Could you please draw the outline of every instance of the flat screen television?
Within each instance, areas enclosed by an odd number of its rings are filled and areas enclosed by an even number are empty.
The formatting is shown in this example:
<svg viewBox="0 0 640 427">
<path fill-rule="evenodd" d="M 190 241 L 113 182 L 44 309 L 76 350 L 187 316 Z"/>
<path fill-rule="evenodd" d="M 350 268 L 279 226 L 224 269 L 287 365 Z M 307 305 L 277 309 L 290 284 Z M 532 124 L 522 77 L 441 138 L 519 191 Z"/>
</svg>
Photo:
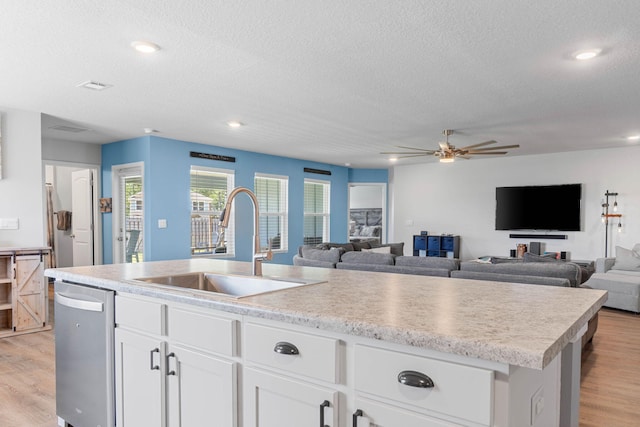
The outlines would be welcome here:
<svg viewBox="0 0 640 427">
<path fill-rule="evenodd" d="M 532 230 L 581 231 L 581 202 L 582 188 L 581 184 L 567 184 L 565 185 L 506 187 L 496 187 L 496 230 Z"/>
</svg>

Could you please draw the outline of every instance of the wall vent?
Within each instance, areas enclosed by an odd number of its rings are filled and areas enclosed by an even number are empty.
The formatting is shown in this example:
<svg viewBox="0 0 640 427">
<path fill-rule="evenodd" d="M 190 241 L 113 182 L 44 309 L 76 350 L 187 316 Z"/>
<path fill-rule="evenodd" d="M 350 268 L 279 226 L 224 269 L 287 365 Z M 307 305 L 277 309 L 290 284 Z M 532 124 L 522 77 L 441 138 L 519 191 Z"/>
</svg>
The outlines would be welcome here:
<svg viewBox="0 0 640 427">
<path fill-rule="evenodd" d="M 66 132 L 77 133 L 89 131 L 89 129 L 76 127 L 65 125 L 56 125 L 58 126 L 53 126 L 48 128 L 51 129 Z"/>
</svg>

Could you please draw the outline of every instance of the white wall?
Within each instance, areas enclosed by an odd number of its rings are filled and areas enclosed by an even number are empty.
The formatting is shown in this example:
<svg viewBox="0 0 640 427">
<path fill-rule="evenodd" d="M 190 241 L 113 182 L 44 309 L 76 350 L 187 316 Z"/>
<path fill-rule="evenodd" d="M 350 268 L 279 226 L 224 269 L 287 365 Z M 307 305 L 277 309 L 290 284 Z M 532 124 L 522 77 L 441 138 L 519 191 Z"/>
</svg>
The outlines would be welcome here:
<svg viewBox="0 0 640 427">
<path fill-rule="evenodd" d="M 67 163 L 90 164 L 100 165 L 101 161 L 101 144 L 95 144 L 51 139 L 42 140 L 42 160 L 61 161 Z"/>
<path fill-rule="evenodd" d="M 41 117 L 40 113 L 0 108 L 0 113 L 2 117 L 2 178 L 0 182 L 0 218 L 19 218 L 19 230 L 0 230 L 0 247 L 13 247 L 42 246 L 46 243 L 45 234 L 43 185 L 41 155 Z"/>
<path fill-rule="evenodd" d="M 614 254 L 616 245 L 629 248 L 640 241 L 640 146 L 633 147 L 561 153 L 547 155 L 525 156 L 485 159 L 460 160 L 450 164 L 432 163 L 393 167 L 393 191 L 394 220 L 392 226 L 396 241 L 405 241 L 405 254 L 411 253 L 413 235 L 425 229 L 431 234 L 451 233 L 461 236 L 461 260 L 487 255 L 508 256 L 510 249 L 514 249 L 518 243 L 543 242 L 543 251 L 567 251 L 572 259 L 595 259 L 604 255 L 604 227 L 600 217 L 604 194 L 608 190 L 618 192 L 619 213 L 622 213 L 623 231 L 619 233 L 612 228 L 609 254 Z M 583 186 L 583 223 L 581 232 L 566 232 L 550 233 L 568 235 L 568 240 L 521 239 L 509 239 L 509 231 L 495 231 L 495 188 L 501 186 L 570 184 L 580 182 Z"/>
</svg>

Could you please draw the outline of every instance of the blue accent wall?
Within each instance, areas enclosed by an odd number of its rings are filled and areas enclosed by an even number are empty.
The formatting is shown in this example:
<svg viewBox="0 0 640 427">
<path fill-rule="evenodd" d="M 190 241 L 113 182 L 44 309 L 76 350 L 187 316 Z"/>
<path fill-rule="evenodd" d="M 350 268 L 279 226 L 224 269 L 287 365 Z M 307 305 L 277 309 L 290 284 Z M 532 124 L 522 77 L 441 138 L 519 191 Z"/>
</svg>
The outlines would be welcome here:
<svg viewBox="0 0 640 427">
<path fill-rule="evenodd" d="M 309 178 L 331 181 L 331 200 L 330 241 L 345 242 L 348 235 L 348 182 L 388 182 L 388 170 L 366 169 L 358 170 L 334 165 L 213 146 L 152 136 L 139 138 L 102 145 L 102 197 L 112 197 L 112 177 L 111 170 L 113 166 L 137 162 L 144 162 L 144 260 L 152 261 L 190 258 L 190 166 L 235 170 L 235 186 L 243 186 L 253 190 L 255 173 L 262 173 L 289 176 L 288 252 L 274 254 L 273 263 L 291 264 L 293 256 L 303 241 L 303 213 L 304 179 Z M 253 211 L 249 197 L 240 194 L 235 201 L 236 260 L 249 261 L 252 257 Z M 113 263 L 112 213 L 103 213 L 103 245 L 104 263 Z M 236 163 L 190 157 L 190 151 L 236 157 Z M 304 167 L 331 171 L 331 176 L 303 172 Z M 167 228 L 161 229 L 157 227 L 158 219 L 167 219 Z"/>
</svg>

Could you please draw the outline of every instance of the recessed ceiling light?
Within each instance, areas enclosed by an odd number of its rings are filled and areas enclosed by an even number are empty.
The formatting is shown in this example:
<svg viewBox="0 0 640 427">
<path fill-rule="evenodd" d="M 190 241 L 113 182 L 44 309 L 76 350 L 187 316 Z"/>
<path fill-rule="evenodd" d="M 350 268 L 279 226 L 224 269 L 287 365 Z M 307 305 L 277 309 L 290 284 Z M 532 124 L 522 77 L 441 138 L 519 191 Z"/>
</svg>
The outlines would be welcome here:
<svg viewBox="0 0 640 427">
<path fill-rule="evenodd" d="M 346 167 L 350 167 L 351 165 L 351 163 L 346 163 L 344 164 Z"/>
<path fill-rule="evenodd" d="M 627 140 L 632 141 L 636 141 L 640 140 L 640 135 L 632 135 L 627 137 Z"/>
<path fill-rule="evenodd" d="M 244 126 L 244 124 L 238 121 L 231 121 L 227 122 L 228 126 L 234 128 L 238 128 Z"/>
<path fill-rule="evenodd" d="M 394 157 L 392 157 L 388 159 L 390 160 L 388 161 L 393 162 L 397 162 L 398 158 Z"/>
<path fill-rule="evenodd" d="M 159 131 L 155 129 L 151 128 L 144 128 L 143 130 L 145 134 L 147 134 L 158 133 Z"/>
<path fill-rule="evenodd" d="M 100 91 L 109 88 L 113 86 L 113 85 L 101 83 L 94 81 L 87 81 L 76 85 L 76 87 L 80 87 L 92 90 Z"/>
<path fill-rule="evenodd" d="M 577 60 L 588 60 L 594 58 L 599 55 L 602 51 L 602 49 L 594 48 L 596 49 L 590 49 L 582 50 L 575 52 L 574 52 L 572 56 Z"/>
<path fill-rule="evenodd" d="M 135 41 L 131 43 L 131 45 L 136 51 L 143 53 L 152 53 L 157 51 L 160 50 L 160 46 L 156 44 L 150 42 L 144 41 Z"/>
</svg>

